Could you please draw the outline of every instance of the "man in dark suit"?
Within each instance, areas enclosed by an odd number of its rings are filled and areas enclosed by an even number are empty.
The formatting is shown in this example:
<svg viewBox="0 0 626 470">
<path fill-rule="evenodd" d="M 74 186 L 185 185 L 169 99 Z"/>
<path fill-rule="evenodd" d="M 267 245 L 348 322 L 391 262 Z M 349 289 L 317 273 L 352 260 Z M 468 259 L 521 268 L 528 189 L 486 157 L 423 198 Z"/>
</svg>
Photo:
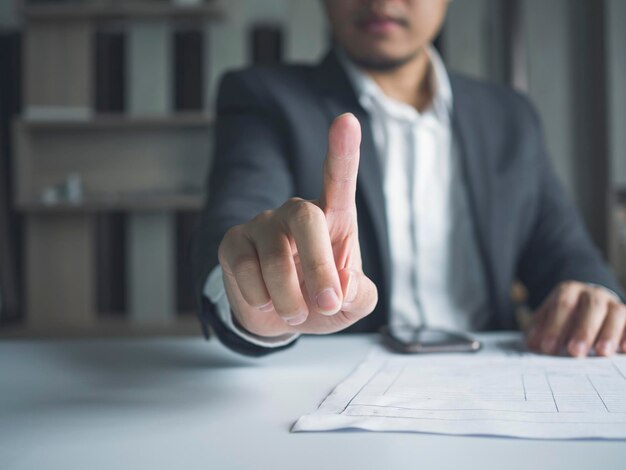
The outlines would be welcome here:
<svg viewBox="0 0 626 470">
<path fill-rule="evenodd" d="M 447 0 L 330 0 L 324 1 L 335 40 L 335 47 L 319 65 L 254 68 L 227 74 L 221 84 L 217 109 L 216 146 L 207 202 L 194 243 L 193 266 L 203 325 L 212 329 L 225 345 L 246 355 L 261 355 L 292 346 L 300 333 L 324 334 L 340 331 L 374 331 L 383 324 L 419 326 L 424 324 L 462 329 L 510 329 L 515 326 L 510 291 L 515 278 L 527 287 L 530 306 L 536 310 L 527 341 L 532 349 L 548 354 L 586 355 L 593 349 L 602 356 L 626 351 L 626 312 L 620 287 L 591 242 L 574 208 L 565 196 L 546 154 L 540 123 L 528 100 L 510 89 L 448 73 L 430 44 L 445 18 Z"/>
</svg>

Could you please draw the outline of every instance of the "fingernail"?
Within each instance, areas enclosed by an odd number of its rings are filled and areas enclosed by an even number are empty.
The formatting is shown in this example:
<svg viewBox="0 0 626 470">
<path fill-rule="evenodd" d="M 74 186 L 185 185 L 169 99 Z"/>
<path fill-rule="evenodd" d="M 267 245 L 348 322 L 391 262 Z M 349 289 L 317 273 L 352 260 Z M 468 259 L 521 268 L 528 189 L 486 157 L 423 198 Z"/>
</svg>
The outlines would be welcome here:
<svg viewBox="0 0 626 470">
<path fill-rule="evenodd" d="M 316 298 L 316 302 L 321 314 L 328 315 L 334 315 L 338 310 L 340 306 L 339 303 L 339 299 L 334 289 L 330 288 L 326 288 L 319 293 Z"/>
<path fill-rule="evenodd" d="M 623 353 L 626 353 L 626 340 L 622 342 L 621 348 Z"/>
<path fill-rule="evenodd" d="M 553 337 L 548 337 L 544 339 L 543 339 L 541 343 L 541 349 L 543 353 L 547 354 L 551 354 L 556 352 L 555 350 L 557 342 L 555 338 Z"/>
<path fill-rule="evenodd" d="M 588 346 L 587 345 L 584 341 L 576 340 L 571 340 L 569 344 L 568 348 L 571 354 L 575 356 L 583 356 L 587 355 L 588 350 Z"/>
<path fill-rule="evenodd" d="M 259 310 L 263 312 L 269 312 L 274 310 L 273 302 L 270 300 L 269 302 L 261 306 L 257 307 L 258 309 Z"/>
<path fill-rule="evenodd" d="M 296 326 L 301 324 L 304 323 L 307 317 L 307 313 L 305 312 L 300 314 L 299 314 L 292 317 L 284 317 L 283 319 L 288 325 L 292 326 Z"/>
<path fill-rule="evenodd" d="M 346 290 L 346 296 L 343 303 L 351 303 L 356 299 L 358 286 L 356 279 L 356 273 L 353 271 L 349 271 L 349 277 L 348 282 Z"/>
<path fill-rule="evenodd" d="M 616 348 L 616 344 L 612 341 L 608 340 L 602 340 L 597 343 L 595 348 L 597 353 L 603 355 L 611 355 L 615 352 Z"/>
</svg>

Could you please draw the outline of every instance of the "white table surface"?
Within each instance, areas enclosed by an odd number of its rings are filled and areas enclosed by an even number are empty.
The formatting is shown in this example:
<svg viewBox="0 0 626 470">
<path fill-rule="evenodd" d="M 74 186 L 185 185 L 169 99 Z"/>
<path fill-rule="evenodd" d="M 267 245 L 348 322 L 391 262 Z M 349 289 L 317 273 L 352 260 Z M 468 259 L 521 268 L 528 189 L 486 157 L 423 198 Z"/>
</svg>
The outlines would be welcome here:
<svg viewBox="0 0 626 470">
<path fill-rule="evenodd" d="M 446 468 L 463 469 L 626 469 L 626 441 L 534 441 L 505 438 L 461 437 L 405 433 L 374 433 L 351 431 L 327 433 L 288 433 L 292 423 L 300 416 L 313 410 L 332 388 L 351 372 L 377 338 L 369 336 L 304 337 L 294 349 L 261 359 L 247 359 L 225 350 L 217 342 L 200 339 L 153 339 L 57 341 L 4 341 L 0 343 L 0 469 L 157 469 L 168 468 L 193 469 L 381 469 Z"/>
</svg>

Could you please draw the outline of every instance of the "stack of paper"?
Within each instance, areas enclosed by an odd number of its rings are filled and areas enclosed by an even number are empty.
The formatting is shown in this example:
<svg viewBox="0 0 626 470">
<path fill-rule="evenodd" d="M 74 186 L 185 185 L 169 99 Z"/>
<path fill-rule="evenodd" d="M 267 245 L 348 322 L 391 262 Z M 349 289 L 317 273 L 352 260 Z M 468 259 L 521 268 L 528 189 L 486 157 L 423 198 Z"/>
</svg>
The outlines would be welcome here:
<svg viewBox="0 0 626 470">
<path fill-rule="evenodd" d="M 477 354 L 424 355 L 418 356 L 394 355 L 377 345 L 365 361 L 327 397 L 314 413 L 300 417 L 292 431 L 322 431 L 353 428 L 375 431 L 404 431 L 472 435 L 491 435 L 530 438 L 601 438 L 626 439 L 626 357 L 573 359 L 564 357 L 540 356 L 505 347 L 491 347 Z"/>
</svg>

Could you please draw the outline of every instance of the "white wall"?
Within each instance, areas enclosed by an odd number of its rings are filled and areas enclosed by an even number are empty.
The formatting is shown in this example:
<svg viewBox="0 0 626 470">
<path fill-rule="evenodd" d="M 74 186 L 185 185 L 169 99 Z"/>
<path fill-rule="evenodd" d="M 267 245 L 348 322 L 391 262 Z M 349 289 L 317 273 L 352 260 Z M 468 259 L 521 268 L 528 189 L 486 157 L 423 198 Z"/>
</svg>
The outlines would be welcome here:
<svg viewBox="0 0 626 470">
<path fill-rule="evenodd" d="M 261 22 L 278 23 L 285 26 L 285 51 L 286 59 L 292 61 L 316 61 L 321 57 L 327 46 L 327 30 L 320 0 L 228 0 L 222 2 L 226 9 L 225 21 L 208 24 L 207 45 L 206 49 L 209 56 L 207 61 L 208 93 L 206 94 L 210 104 L 214 102 L 217 84 L 221 75 L 227 70 L 241 67 L 248 64 L 248 33 L 253 24 Z"/>
<path fill-rule="evenodd" d="M 478 78 L 485 79 L 490 78 L 490 16 L 491 0 L 458 0 L 450 3 L 443 31 L 443 40 L 447 66 L 454 70 Z"/>
<path fill-rule="evenodd" d="M 572 66 L 571 61 L 572 54 L 570 37 L 571 33 L 568 11 L 570 0 L 552 0 L 548 1 L 524 0 L 523 5 L 525 17 L 525 39 L 527 43 L 528 84 L 530 97 L 537 108 L 542 119 L 548 148 L 558 174 L 570 194 L 574 196 L 574 154 L 571 116 L 573 112 L 571 77 Z"/>
<path fill-rule="evenodd" d="M 607 30 L 606 34 L 608 67 L 609 145 L 611 157 L 610 173 L 613 184 L 626 187 L 626 0 L 607 0 L 606 18 Z"/>
</svg>

